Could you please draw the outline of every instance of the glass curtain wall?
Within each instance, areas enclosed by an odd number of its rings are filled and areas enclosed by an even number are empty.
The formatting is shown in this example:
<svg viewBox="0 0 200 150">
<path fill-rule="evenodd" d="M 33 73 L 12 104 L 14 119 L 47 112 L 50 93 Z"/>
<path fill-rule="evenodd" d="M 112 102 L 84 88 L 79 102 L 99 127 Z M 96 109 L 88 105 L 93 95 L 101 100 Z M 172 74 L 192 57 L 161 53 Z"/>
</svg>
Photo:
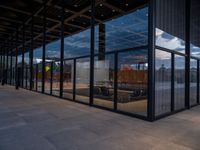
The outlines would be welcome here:
<svg viewBox="0 0 200 150">
<path fill-rule="evenodd" d="M 193 59 L 190 59 L 190 106 L 192 106 L 196 104 L 197 104 L 197 84 L 198 86 L 197 81 L 197 60 Z"/>
<path fill-rule="evenodd" d="M 58 40 L 53 42 L 52 42 L 46 45 L 45 68 L 45 93 L 51 94 L 51 91 L 53 95 L 55 95 L 59 96 L 60 84 L 60 73 L 59 64 L 61 64 L 55 61 L 60 59 L 60 40 Z"/>
<path fill-rule="evenodd" d="M 14 85 L 15 85 L 15 69 L 16 61 L 16 57 L 13 53 L 12 58 L 12 71 L 11 69 L 12 73 L 12 79 L 11 84 Z"/>
<path fill-rule="evenodd" d="M 185 58 L 184 56 L 176 55 L 175 54 L 174 67 L 174 108 L 175 110 L 179 110 L 185 108 Z"/>
<path fill-rule="evenodd" d="M 11 83 L 10 82 L 10 61 L 11 57 L 10 56 L 10 51 L 8 54 L 8 58 L 7 56 L 8 60 L 7 71 L 7 84 Z"/>
<path fill-rule="evenodd" d="M 52 68 L 53 70 L 52 83 L 53 81 L 52 86 L 52 95 L 59 96 L 60 94 L 60 61 L 54 61 L 53 63 L 53 67 Z"/>
<path fill-rule="evenodd" d="M 19 86 L 23 86 L 21 85 L 22 81 L 21 83 L 22 79 L 21 81 L 22 77 L 21 79 L 22 75 L 22 54 L 20 54 L 18 55 L 17 64 L 17 77 L 18 79 L 16 80 L 19 80 L 18 84 L 19 82 Z"/>
<path fill-rule="evenodd" d="M 90 69 L 90 61 L 89 57 L 90 51 L 90 35 L 91 29 L 87 29 L 87 30 L 81 32 L 65 38 L 64 41 L 64 51 L 64 59 L 65 57 L 64 66 L 64 75 L 63 92 L 63 96 L 66 98 L 71 99 L 72 97 L 71 93 L 74 89 L 75 91 L 75 100 L 87 103 L 89 103 L 89 89 Z M 74 64 L 75 62 L 76 71 L 75 77 L 73 74 L 74 68 Z M 74 79 L 76 81 L 76 85 L 74 87 L 73 84 Z M 75 87 L 75 89 L 72 88 Z"/>
<path fill-rule="evenodd" d="M 142 49 L 140 50 L 136 50 L 125 52 L 123 52 L 119 53 L 118 57 L 117 84 L 118 82 L 117 95 L 118 104 L 117 106 L 118 110 L 125 111 L 131 113 L 136 113 L 145 116 L 147 115 L 147 98 L 148 70 L 148 56 L 147 58 L 148 50 L 146 49 Z"/>
<path fill-rule="evenodd" d="M 169 113 L 172 111 L 181 109 L 185 107 L 185 77 L 185 42 L 186 16 L 186 0 L 156 0 L 156 39 L 155 62 L 155 115 L 157 116 Z M 174 101 L 172 105 L 172 100 Z M 174 57 L 171 56 L 174 55 Z M 174 89 L 174 91 L 171 90 Z"/>
<path fill-rule="evenodd" d="M 155 64 L 155 102 L 156 100 L 155 107 L 155 114 L 158 115 L 159 115 L 170 112 L 171 108 L 171 71 L 172 71 L 171 64 L 171 53 L 170 53 L 156 49 L 156 54 L 155 59 L 156 57 Z"/>
<path fill-rule="evenodd" d="M 63 65 L 63 70 L 64 74 L 63 75 L 63 88 L 64 86 L 63 93 L 63 97 L 66 98 L 71 99 L 72 101 L 73 97 L 73 89 L 74 83 L 73 85 L 74 81 L 74 64 L 76 64 L 74 59 L 70 60 L 65 60 L 63 64 L 64 66 Z"/>
<path fill-rule="evenodd" d="M 24 86 L 22 87 L 27 88 L 29 87 L 29 86 L 28 82 L 29 84 L 29 52 L 26 52 L 24 55 L 24 83 L 23 81 Z"/>
<path fill-rule="evenodd" d="M 40 92 L 42 91 L 42 47 L 38 48 L 33 50 L 33 81 L 34 83 L 33 88 Z M 36 86 L 37 84 L 37 88 Z"/>
<path fill-rule="evenodd" d="M 94 105 L 100 106 L 112 109 L 114 109 L 114 101 L 116 100 L 118 110 L 129 113 L 138 114 L 145 116 L 147 115 L 147 82 L 148 76 L 147 72 L 148 68 L 148 58 L 147 54 L 148 52 L 147 48 L 142 48 L 148 45 L 148 6 L 143 7 L 134 11 L 127 10 L 127 14 L 107 21 L 105 10 L 109 10 L 108 6 L 101 3 L 95 7 L 97 13 L 94 19 L 106 21 L 95 26 L 95 46 L 94 69 L 94 87 L 93 91 L 94 97 Z M 109 13 L 115 16 L 120 12 L 114 9 Z M 122 2 L 121 7 L 125 6 L 125 2 Z M 105 1 L 108 3 L 110 1 Z M 132 3 L 129 3 L 130 6 Z"/>
</svg>

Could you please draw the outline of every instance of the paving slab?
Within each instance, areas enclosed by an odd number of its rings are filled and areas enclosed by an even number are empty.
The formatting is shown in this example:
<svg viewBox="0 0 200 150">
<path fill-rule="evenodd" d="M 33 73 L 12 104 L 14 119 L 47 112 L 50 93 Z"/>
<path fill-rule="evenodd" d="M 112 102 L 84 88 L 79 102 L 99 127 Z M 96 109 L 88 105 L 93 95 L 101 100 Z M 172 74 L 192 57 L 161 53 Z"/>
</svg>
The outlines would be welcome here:
<svg viewBox="0 0 200 150">
<path fill-rule="evenodd" d="M 191 109 L 176 114 L 154 122 L 149 122 L 97 108 L 84 105 L 46 95 L 23 89 L 15 90 L 15 88 L 11 86 L 0 86 L 0 150 L 95 150 L 165 150 L 200 150 L 200 106 L 197 106 Z"/>
</svg>

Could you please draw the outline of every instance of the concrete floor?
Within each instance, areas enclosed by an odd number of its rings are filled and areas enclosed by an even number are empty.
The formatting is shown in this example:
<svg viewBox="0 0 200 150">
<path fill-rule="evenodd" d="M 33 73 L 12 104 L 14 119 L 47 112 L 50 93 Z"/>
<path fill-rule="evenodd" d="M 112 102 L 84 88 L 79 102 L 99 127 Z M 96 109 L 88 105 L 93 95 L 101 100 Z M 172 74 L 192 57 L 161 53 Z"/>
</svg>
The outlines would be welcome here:
<svg viewBox="0 0 200 150">
<path fill-rule="evenodd" d="M 21 89 L 16 91 L 14 87 L 4 86 L 5 87 L 0 86 L 0 150 L 81 150 L 160 150 L 189 150 L 193 149 L 200 150 L 200 105 L 191 109 L 152 123 L 122 115 L 99 109 L 63 100 L 49 96 Z"/>
</svg>

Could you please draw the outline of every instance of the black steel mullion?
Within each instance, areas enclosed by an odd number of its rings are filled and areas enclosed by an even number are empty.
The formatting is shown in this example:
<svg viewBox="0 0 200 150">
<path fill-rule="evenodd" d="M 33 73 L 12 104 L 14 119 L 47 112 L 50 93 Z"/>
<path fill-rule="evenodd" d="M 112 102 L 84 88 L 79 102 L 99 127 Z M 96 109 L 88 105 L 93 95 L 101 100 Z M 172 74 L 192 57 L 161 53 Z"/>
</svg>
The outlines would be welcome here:
<svg viewBox="0 0 200 150">
<path fill-rule="evenodd" d="M 18 60 L 18 30 L 17 28 L 16 37 L 16 48 L 15 55 L 16 59 L 15 66 L 15 84 L 17 90 L 18 88 L 18 64 L 17 66 Z"/>
<path fill-rule="evenodd" d="M 60 47 L 61 45 L 60 50 L 60 92 L 59 94 L 62 99 L 63 95 L 63 66 L 64 52 L 64 16 L 65 12 L 64 7 L 64 0 L 62 0 L 63 4 L 62 7 L 61 22 L 61 43 Z"/>
<path fill-rule="evenodd" d="M 43 0 L 43 46 L 42 61 L 42 93 L 44 93 L 45 89 L 45 62 L 46 48 L 46 0 Z"/>
<path fill-rule="evenodd" d="M 29 74 L 29 87 L 31 91 L 33 87 L 33 43 L 34 45 L 33 41 L 34 42 L 33 38 L 34 34 L 33 36 L 34 24 L 34 18 L 32 14 L 31 27 L 31 46 L 29 50 L 29 67 L 30 67 L 29 71 L 30 69 Z"/>
<path fill-rule="evenodd" d="M 198 59 L 197 61 L 197 104 L 199 104 L 199 67 L 200 63 Z"/>
<path fill-rule="evenodd" d="M 46 0 L 43 0 L 43 8 L 44 6 L 43 11 L 43 39 L 42 48 L 43 46 L 42 53 L 42 93 L 44 93 L 45 87 L 45 57 L 46 53 L 45 55 L 46 51 Z"/>
<path fill-rule="evenodd" d="M 148 14 L 149 12 L 148 23 L 148 46 L 149 44 L 148 53 L 148 110 L 147 114 L 148 116 L 148 120 L 152 121 L 155 120 L 155 37 L 156 19 L 156 0 L 150 0 L 149 5 L 149 9 Z"/>
<path fill-rule="evenodd" d="M 2 49 L 0 49 L 0 82 L 2 82 Z"/>
<path fill-rule="evenodd" d="M 186 81 L 185 96 L 185 107 L 189 109 L 190 107 L 190 0 L 186 0 L 186 26 L 185 31 L 186 29 L 185 33 L 186 31 L 186 46 L 185 44 L 186 48 L 186 59 L 185 70 L 186 68 L 185 75 Z"/>
<path fill-rule="evenodd" d="M 12 52 L 11 50 L 10 57 L 10 85 L 12 85 L 12 63 L 13 55 L 12 57 Z"/>
<path fill-rule="evenodd" d="M 114 110 L 117 110 L 117 105 L 118 97 L 117 99 L 118 95 L 118 90 L 117 92 L 118 84 L 118 74 L 117 76 L 118 72 L 118 52 L 115 52 L 114 55 Z"/>
<path fill-rule="evenodd" d="M 28 78 L 28 66 L 26 64 L 26 75 L 25 73 L 26 77 L 26 86 L 25 84 L 27 90 L 28 86 L 27 88 Z"/>
<path fill-rule="evenodd" d="M 175 61 L 175 56 L 172 52 L 171 55 L 171 71 L 172 69 L 171 74 L 171 112 L 173 112 L 175 107 L 174 98 L 174 93 L 175 91 L 174 92 L 175 86 L 174 88 L 175 84 L 174 86 L 175 82 L 175 64 L 174 59 Z"/>
<path fill-rule="evenodd" d="M 35 83 L 36 81 L 35 86 L 35 90 L 38 91 L 38 64 L 36 64 L 35 73 L 35 81 L 36 79 Z"/>
<path fill-rule="evenodd" d="M 8 82 L 8 54 L 9 56 L 8 52 L 9 54 L 9 49 L 7 49 L 6 54 L 6 80 L 5 80 L 7 85 Z"/>
<path fill-rule="evenodd" d="M 94 80 L 94 54 L 95 40 L 94 42 L 95 38 L 94 40 L 95 36 L 95 0 L 91 0 L 91 28 L 90 43 L 90 85 L 89 104 L 92 105 L 93 105 L 93 96 Z"/>
<path fill-rule="evenodd" d="M 22 48 L 22 66 L 21 69 L 22 67 L 21 72 L 21 77 L 22 81 L 21 82 L 21 86 L 24 87 L 24 60 L 25 46 L 25 25 L 23 21 L 23 26 L 22 31 L 23 29 L 22 33 L 23 31 L 22 36 L 22 41 L 23 39 L 22 43 L 23 41 Z"/>
<path fill-rule="evenodd" d="M 73 74 L 73 99 L 75 102 L 76 94 L 76 59 L 74 59 L 73 62 L 73 69 L 74 67 Z"/>
<path fill-rule="evenodd" d="M 6 75 L 4 75 L 5 61 L 5 48 L 3 48 L 2 52 L 3 50 L 2 59 L 2 85 L 4 85 L 4 76 Z"/>
<path fill-rule="evenodd" d="M 50 95 L 52 95 L 52 91 L 53 83 L 53 62 L 51 62 L 51 67 L 50 65 L 51 70 L 50 73 L 51 74 L 50 77 L 51 75 L 50 79 L 51 77 L 50 84 Z"/>
</svg>

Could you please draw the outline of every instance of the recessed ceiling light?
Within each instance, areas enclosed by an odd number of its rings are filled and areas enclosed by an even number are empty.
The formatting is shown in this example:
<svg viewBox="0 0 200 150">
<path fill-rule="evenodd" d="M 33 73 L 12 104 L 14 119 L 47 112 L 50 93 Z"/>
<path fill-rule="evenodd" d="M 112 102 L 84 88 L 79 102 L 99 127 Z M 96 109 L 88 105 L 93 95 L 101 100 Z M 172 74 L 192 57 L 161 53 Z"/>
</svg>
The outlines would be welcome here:
<svg viewBox="0 0 200 150">
<path fill-rule="evenodd" d="M 115 12 L 114 8 L 112 11 Z"/>
<path fill-rule="evenodd" d="M 101 14 L 102 17 L 105 15 Z"/>
<path fill-rule="evenodd" d="M 74 7 L 78 7 L 77 3 L 76 5 L 75 3 Z"/>
<path fill-rule="evenodd" d="M 67 13 L 70 11 L 66 10 L 64 11 Z"/>
<path fill-rule="evenodd" d="M 102 7 L 103 5 L 101 2 L 100 6 Z"/>
<path fill-rule="evenodd" d="M 124 5 L 128 6 L 130 4 L 127 3 Z"/>
</svg>

